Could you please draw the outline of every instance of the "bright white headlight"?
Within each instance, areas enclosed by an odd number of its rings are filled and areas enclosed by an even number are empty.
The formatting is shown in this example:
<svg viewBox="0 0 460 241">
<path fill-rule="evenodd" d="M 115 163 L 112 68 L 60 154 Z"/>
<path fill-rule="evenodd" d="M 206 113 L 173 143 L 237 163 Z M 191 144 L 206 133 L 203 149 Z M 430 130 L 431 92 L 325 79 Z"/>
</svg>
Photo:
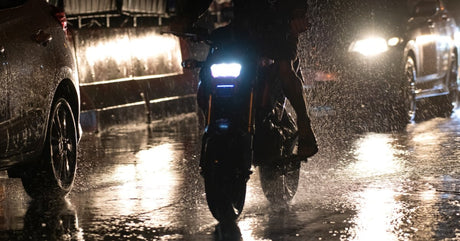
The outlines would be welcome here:
<svg viewBox="0 0 460 241">
<path fill-rule="evenodd" d="M 353 52 L 357 52 L 365 56 L 373 56 L 384 52 L 388 50 L 388 47 L 387 42 L 384 38 L 376 37 L 371 37 L 373 38 L 368 38 L 359 40 L 354 42 L 350 47 L 350 51 Z"/>
<path fill-rule="evenodd" d="M 211 69 L 211 73 L 214 78 L 235 78 L 239 76 L 241 71 L 241 65 L 237 63 L 222 63 L 220 64 L 214 64 L 210 67 Z"/>
<path fill-rule="evenodd" d="M 402 39 L 401 39 L 397 37 L 393 37 L 389 39 L 388 38 L 387 44 L 388 42 L 388 46 L 394 47 L 395 46 L 402 42 Z"/>
</svg>

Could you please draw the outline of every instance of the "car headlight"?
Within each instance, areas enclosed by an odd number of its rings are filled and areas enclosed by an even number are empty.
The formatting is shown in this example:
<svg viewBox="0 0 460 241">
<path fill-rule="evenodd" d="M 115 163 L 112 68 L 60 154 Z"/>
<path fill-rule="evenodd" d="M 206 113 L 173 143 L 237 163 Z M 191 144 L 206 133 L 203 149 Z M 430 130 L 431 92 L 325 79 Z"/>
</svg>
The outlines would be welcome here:
<svg viewBox="0 0 460 241">
<path fill-rule="evenodd" d="M 349 51 L 352 52 L 357 52 L 365 56 L 374 56 L 387 51 L 390 45 L 391 46 L 395 46 L 400 43 L 400 39 L 396 37 L 391 38 L 387 40 L 381 37 L 371 37 L 369 38 L 361 39 L 353 42 L 350 47 Z"/>
<path fill-rule="evenodd" d="M 241 69 L 241 64 L 237 63 L 222 63 L 218 64 L 214 64 L 210 66 L 212 76 L 215 78 L 236 78 L 240 75 Z"/>
<path fill-rule="evenodd" d="M 388 46 L 393 47 L 397 45 L 402 42 L 402 39 L 398 37 L 393 37 L 389 39 L 388 40 L 387 42 Z"/>
</svg>

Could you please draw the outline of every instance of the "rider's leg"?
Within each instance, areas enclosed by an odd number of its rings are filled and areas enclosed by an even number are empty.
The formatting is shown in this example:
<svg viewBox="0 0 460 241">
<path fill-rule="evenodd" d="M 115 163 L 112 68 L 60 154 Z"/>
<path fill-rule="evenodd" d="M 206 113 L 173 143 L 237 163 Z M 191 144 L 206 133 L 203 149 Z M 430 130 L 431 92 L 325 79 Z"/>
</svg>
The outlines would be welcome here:
<svg viewBox="0 0 460 241">
<path fill-rule="evenodd" d="M 299 132 L 299 136 L 298 155 L 304 155 L 308 157 L 312 156 L 317 153 L 318 149 L 315 136 L 312 130 L 310 120 L 307 114 L 302 82 L 300 78 L 296 75 L 292 67 L 290 60 L 278 60 L 280 71 L 280 77 L 282 82 L 283 88 L 284 93 L 291 103 L 296 113 L 297 117 L 297 124 Z"/>
</svg>

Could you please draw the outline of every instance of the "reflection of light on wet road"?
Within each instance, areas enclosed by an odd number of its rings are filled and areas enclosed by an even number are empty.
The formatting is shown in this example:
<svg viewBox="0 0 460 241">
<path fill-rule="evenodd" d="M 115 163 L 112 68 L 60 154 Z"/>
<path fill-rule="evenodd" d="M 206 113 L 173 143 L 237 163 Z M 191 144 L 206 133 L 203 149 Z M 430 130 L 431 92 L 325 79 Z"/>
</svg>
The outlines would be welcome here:
<svg viewBox="0 0 460 241">
<path fill-rule="evenodd" d="M 364 177 L 396 173 L 401 169 L 400 162 L 396 156 L 396 151 L 391 143 L 393 140 L 389 135 L 383 134 L 369 133 L 369 134 L 358 140 L 356 144 L 356 150 L 354 153 L 357 159 L 356 163 L 351 164 L 350 168 L 353 173 L 359 177 Z"/>
<path fill-rule="evenodd" d="M 361 191 L 354 193 L 352 199 L 356 204 L 357 215 L 349 221 L 353 224 L 348 233 L 351 237 L 351 240 L 361 241 L 374 240 L 379 241 L 398 240 L 396 229 L 397 229 L 401 218 L 403 209 L 402 205 L 397 199 L 397 185 L 384 179 Z M 399 151 L 395 146 L 394 139 L 390 134 L 369 133 L 356 141 L 352 155 L 357 159 L 348 166 L 348 173 L 354 178 L 363 179 L 369 181 L 378 176 L 383 178 L 387 175 L 393 175 L 403 172 L 402 160 L 398 157 Z"/>
<path fill-rule="evenodd" d="M 424 144 L 435 142 L 433 141 L 437 139 L 436 135 L 433 134 L 435 133 L 418 133 L 415 137 L 414 135 L 413 141 L 415 142 L 422 143 L 420 142 L 426 143 Z"/>
<path fill-rule="evenodd" d="M 450 140 L 446 133 L 442 132 L 440 128 L 442 128 L 442 120 L 438 118 L 438 121 L 434 121 L 421 123 L 414 128 L 412 133 L 413 135 L 410 145 L 412 145 L 415 151 L 415 155 L 419 160 L 424 161 L 430 161 L 436 158 L 442 158 L 444 150 L 446 150 L 445 145 L 449 145 Z M 427 167 L 432 166 L 428 163 L 426 163 Z"/>
<path fill-rule="evenodd" d="M 421 200 L 425 202 L 430 202 L 434 200 L 435 200 L 437 194 L 436 190 L 432 187 L 428 187 L 429 189 L 422 191 L 420 195 L 421 196 Z"/>
<path fill-rule="evenodd" d="M 352 238 L 351 240 L 360 241 L 367 241 L 371 240 L 376 241 L 383 241 L 398 240 L 398 239 L 393 229 L 397 228 L 399 218 L 397 214 L 402 215 L 401 211 L 403 208 L 401 204 L 395 200 L 395 192 L 388 189 L 377 189 L 369 188 L 361 193 L 361 201 L 358 205 L 359 212 L 352 222 L 356 224 L 350 231 Z"/>
<path fill-rule="evenodd" d="M 171 169 L 174 157 L 177 153 L 172 144 L 163 144 L 149 149 L 138 152 L 136 156 L 136 162 L 133 164 L 119 166 L 114 172 L 113 180 L 123 180 L 124 184 L 119 186 L 117 192 L 117 197 L 120 210 L 125 214 L 129 214 L 134 211 L 139 210 L 151 210 L 170 204 L 174 195 L 171 194 L 177 184 L 177 178 L 175 174 Z"/>
<path fill-rule="evenodd" d="M 246 202 L 243 213 L 237 222 L 242 240 L 366 240 L 458 240 L 459 203 L 458 198 L 458 150 L 459 117 L 451 119 L 440 118 L 411 125 L 402 133 L 357 133 L 345 138 L 334 139 L 316 156 L 302 166 L 298 192 L 288 210 L 281 210 L 268 202 L 262 191 L 258 171 L 254 169 L 248 184 Z M 118 135 L 109 135 L 100 141 L 99 148 L 91 143 L 85 147 L 90 150 L 100 150 L 96 153 L 84 152 L 85 182 L 91 187 L 85 190 L 83 185 L 77 186 L 83 191 L 73 192 L 72 200 L 80 210 L 83 231 L 90 241 L 102 236 L 111 237 L 138 238 L 143 237 L 147 240 L 213 240 L 219 233 L 214 231 L 217 223 L 208 209 L 205 196 L 203 180 L 199 173 L 198 161 L 200 148 L 197 136 L 185 136 L 191 131 L 188 125 L 173 133 L 168 129 L 147 135 L 140 132 Z"/>
<path fill-rule="evenodd" d="M 247 218 L 238 222 L 238 225 L 241 231 L 241 235 L 243 240 L 248 241 L 255 240 L 254 238 L 253 231 L 257 225 L 255 218 Z"/>
</svg>

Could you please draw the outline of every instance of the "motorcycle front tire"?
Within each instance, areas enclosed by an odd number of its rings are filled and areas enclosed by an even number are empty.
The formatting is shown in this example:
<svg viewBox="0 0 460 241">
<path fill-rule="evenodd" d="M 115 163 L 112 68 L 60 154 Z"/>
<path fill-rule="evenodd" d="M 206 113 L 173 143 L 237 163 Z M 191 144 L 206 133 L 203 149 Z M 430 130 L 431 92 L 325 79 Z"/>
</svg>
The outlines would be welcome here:
<svg viewBox="0 0 460 241">
<path fill-rule="evenodd" d="M 204 175 L 206 197 L 209 208 L 214 218 L 221 223 L 230 222 L 234 222 L 242 212 L 245 200 L 246 192 L 246 186 L 247 180 L 243 177 L 236 176 L 230 173 L 226 174 L 218 174 L 217 172 L 209 171 Z"/>
</svg>

